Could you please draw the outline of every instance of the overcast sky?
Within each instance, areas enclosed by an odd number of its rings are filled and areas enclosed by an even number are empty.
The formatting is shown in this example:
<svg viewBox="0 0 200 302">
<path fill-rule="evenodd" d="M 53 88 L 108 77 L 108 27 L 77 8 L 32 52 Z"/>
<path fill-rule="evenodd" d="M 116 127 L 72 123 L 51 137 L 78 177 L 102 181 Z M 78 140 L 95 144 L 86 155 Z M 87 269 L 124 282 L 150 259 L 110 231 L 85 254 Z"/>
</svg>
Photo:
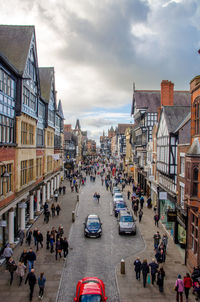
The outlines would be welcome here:
<svg viewBox="0 0 200 302">
<path fill-rule="evenodd" d="M 134 81 L 136 89 L 159 89 L 162 79 L 173 81 L 177 90 L 189 90 L 189 83 L 192 78 L 200 73 L 200 57 L 197 52 L 200 47 L 200 0 L 52 0 L 8 0 L 1 1 L 0 18 L 2 24 L 35 25 L 39 66 L 54 66 L 56 74 L 56 88 L 58 92 L 58 98 L 62 100 L 65 117 L 65 123 L 72 123 L 73 128 L 78 117 L 83 131 L 88 129 L 89 137 L 97 139 L 103 130 L 107 130 L 111 125 L 115 126 L 119 123 L 131 123 L 130 114 Z"/>
</svg>

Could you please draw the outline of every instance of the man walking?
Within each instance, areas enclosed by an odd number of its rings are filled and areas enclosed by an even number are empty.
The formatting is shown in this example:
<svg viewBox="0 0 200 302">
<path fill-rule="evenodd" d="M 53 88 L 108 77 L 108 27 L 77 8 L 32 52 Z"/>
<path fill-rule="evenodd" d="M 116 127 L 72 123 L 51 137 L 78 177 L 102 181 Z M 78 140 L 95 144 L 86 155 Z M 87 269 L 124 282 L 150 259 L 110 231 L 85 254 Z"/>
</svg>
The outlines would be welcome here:
<svg viewBox="0 0 200 302">
<path fill-rule="evenodd" d="M 149 265 L 151 269 L 151 274 L 152 284 L 153 286 L 156 278 L 156 275 L 158 267 L 158 264 L 156 263 L 154 258 L 153 258 L 151 263 Z"/>
<path fill-rule="evenodd" d="M 154 239 L 154 249 L 156 250 L 158 248 L 161 237 L 159 231 L 156 232 L 158 233 L 155 233 L 153 237 Z"/>
<path fill-rule="evenodd" d="M 33 267 L 30 272 L 28 274 L 25 281 L 25 285 L 26 284 L 28 280 L 29 284 L 30 290 L 30 301 L 32 301 L 33 294 L 35 285 L 36 283 L 36 279 L 37 281 L 34 271 Z"/>
<path fill-rule="evenodd" d="M 141 265 L 141 262 L 139 257 L 138 256 L 134 262 L 135 269 L 136 275 L 136 279 L 139 280 L 140 280 Z"/>
</svg>

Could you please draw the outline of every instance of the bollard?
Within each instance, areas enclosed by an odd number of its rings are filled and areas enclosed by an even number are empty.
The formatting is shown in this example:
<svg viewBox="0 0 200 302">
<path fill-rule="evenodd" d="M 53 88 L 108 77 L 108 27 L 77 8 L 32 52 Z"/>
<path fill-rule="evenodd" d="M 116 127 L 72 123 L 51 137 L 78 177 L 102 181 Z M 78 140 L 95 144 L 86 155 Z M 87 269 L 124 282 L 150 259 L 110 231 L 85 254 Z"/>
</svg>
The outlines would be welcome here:
<svg viewBox="0 0 200 302">
<path fill-rule="evenodd" d="M 125 262 L 123 258 L 121 261 L 121 274 L 125 274 Z"/>
<path fill-rule="evenodd" d="M 75 222 L 75 211 L 72 211 L 72 222 Z"/>
<path fill-rule="evenodd" d="M 77 201 L 79 201 L 79 195 L 77 195 Z"/>
</svg>

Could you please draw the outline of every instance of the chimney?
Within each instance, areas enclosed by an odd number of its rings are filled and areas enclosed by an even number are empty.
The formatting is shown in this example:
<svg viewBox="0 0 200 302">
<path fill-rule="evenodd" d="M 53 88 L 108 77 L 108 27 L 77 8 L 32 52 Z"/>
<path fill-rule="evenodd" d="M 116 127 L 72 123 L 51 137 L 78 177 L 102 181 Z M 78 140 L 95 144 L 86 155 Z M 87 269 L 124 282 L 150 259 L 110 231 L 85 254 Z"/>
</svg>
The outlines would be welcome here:
<svg viewBox="0 0 200 302">
<path fill-rule="evenodd" d="M 173 101 L 174 89 L 174 85 L 171 81 L 165 80 L 164 79 L 161 83 L 161 106 L 173 106 Z"/>
</svg>

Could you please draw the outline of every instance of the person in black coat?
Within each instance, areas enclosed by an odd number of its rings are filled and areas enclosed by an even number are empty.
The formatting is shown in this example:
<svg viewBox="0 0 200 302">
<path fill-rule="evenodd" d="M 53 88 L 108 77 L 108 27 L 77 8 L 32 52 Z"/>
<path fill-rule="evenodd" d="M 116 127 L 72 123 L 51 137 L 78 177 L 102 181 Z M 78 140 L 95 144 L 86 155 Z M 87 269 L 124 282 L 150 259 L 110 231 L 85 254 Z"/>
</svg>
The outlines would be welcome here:
<svg viewBox="0 0 200 302">
<path fill-rule="evenodd" d="M 68 254 L 68 245 L 69 247 L 67 239 L 65 236 L 64 239 L 61 244 L 64 254 L 64 259 L 66 259 L 66 257 Z"/>
<path fill-rule="evenodd" d="M 35 285 L 37 280 L 34 272 L 34 269 L 31 269 L 31 270 L 27 275 L 25 282 L 26 285 L 27 281 L 29 282 L 30 292 L 30 301 L 32 301 L 33 293 Z"/>
<path fill-rule="evenodd" d="M 37 252 L 39 249 L 39 243 L 40 245 L 43 249 L 43 236 L 41 232 L 39 231 L 38 230 L 37 239 Z"/>
<path fill-rule="evenodd" d="M 26 241 L 29 246 L 30 246 L 32 239 L 32 231 L 31 230 L 29 231 L 28 232 L 26 237 Z"/>
<path fill-rule="evenodd" d="M 34 266 L 34 262 L 36 259 L 36 255 L 34 251 L 32 249 L 31 247 L 28 253 L 27 252 L 27 257 L 29 269 L 29 273 Z"/>
<path fill-rule="evenodd" d="M 140 280 L 141 265 L 141 262 L 139 257 L 138 256 L 134 262 L 135 269 L 136 275 L 136 279 L 139 280 Z"/>
<path fill-rule="evenodd" d="M 163 270 L 162 266 L 158 272 L 157 277 L 157 284 L 159 287 L 159 291 L 162 292 L 163 292 L 164 283 L 165 273 L 164 268 Z"/>
<path fill-rule="evenodd" d="M 146 287 L 147 276 L 149 272 L 149 267 L 147 261 L 147 259 L 144 259 L 142 265 L 141 264 L 141 269 L 143 277 L 143 286 Z"/>
<path fill-rule="evenodd" d="M 151 269 L 151 274 L 152 284 L 153 286 L 156 278 L 156 276 L 157 270 L 159 266 L 158 265 L 155 261 L 155 259 L 153 258 L 151 263 L 149 265 Z"/>
<path fill-rule="evenodd" d="M 27 258 L 28 254 L 26 249 L 24 249 L 20 257 L 20 262 L 22 262 L 26 267 L 27 265 Z"/>
</svg>

